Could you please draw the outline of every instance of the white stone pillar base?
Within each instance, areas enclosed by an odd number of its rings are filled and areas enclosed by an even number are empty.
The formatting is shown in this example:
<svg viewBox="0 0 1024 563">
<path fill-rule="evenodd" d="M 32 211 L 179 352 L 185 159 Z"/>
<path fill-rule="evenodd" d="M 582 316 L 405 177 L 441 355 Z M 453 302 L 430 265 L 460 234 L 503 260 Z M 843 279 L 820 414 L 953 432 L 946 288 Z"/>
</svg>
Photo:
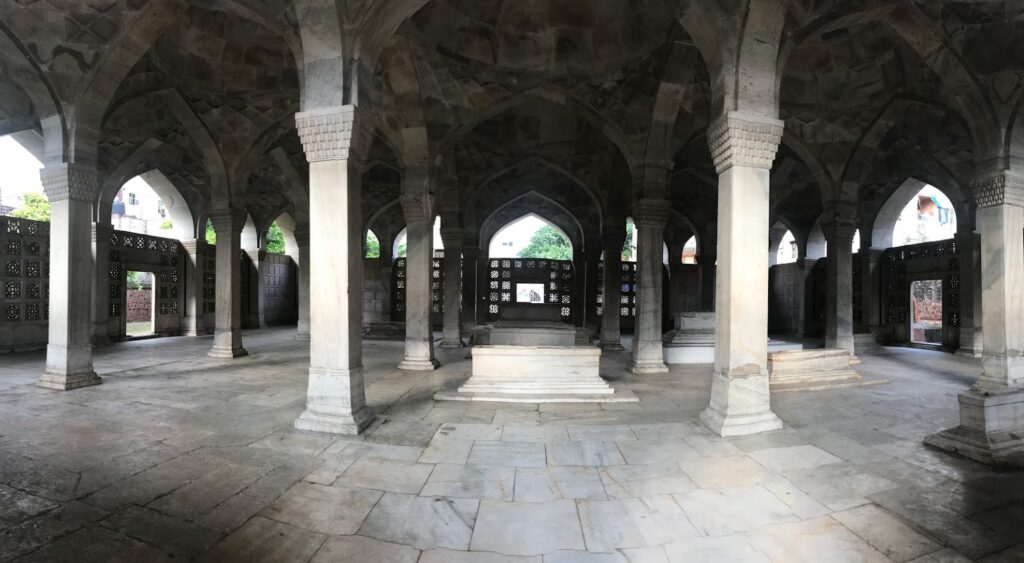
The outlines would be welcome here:
<svg viewBox="0 0 1024 563">
<path fill-rule="evenodd" d="M 1019 468 L 1024 467 L 1024 390 L 1010 390 L 999 392 L 984 392 L 973 389 L 958 396 L 960 408 L 960 425 L 926 437 L 924 441 L 926 445 L 963 456 L 985 464 Z"/>
<path fill-rule="evenodd" d="M 454 341 L 445 339 L 441 342 L 440 347 L 443 348 L 450 348 L 448 349 L 456 348 L 460 348 L 465 346 L 461 339 Z"/>
<path fill-rule="evenodd" d="M 362 394 L 363 384 L 363 376 L 361 368 L 347 370 L 315 368 L 310 368 L 306 410 L 295 420 L 294 425 L 296 429 L 338 434 L 357 435 L 371 423 L 374 417 L 365 404 L 365 398 Z"/>
<path fill-rule="evenodd" d="M 398 365 L 398 369 L 409 371 L 432 371 L 437 369 L 440 367 L 440 363 L 434 358 L 406 358 Z"/>
<path fill-rule="evenodd" d="M 784 423 L 770 410 L 769 375 L 727 375 L 716 372 L 713 376 L 712 395 L 709 405 L 700 416 L 702 422 L 713 431 L 722 436 L 739 436 L 781 429 Z"/>
<path fill-rule="evenodd" d="M 628 367 L 632 374 L 640 375 L 651 374 L 668 373 L 669 370 L 662 358 L 664 354 L 659 342 L 657 348 L 658 360 L 651 360 L 631 358 Z"/>
<path fill-rule="evenodd" d="M 982 357 L 983 343 L 983 335 L 981 329 L 976 329 L 965 327 L 960 327 L 960 342 L 959 347 L 956 352 L 956 355 L 964 357 L 978 358 Z"/>
<path fill-rule="evenodd" d="M 622 342 L 617 340 L 615 341 L 603 341 L 599 342 L 598 346 L 603 350 L 608 351 L 624 351 L 625 349 L 621 343 Z"/>
<path fill-rule="evenodd" d="M 208 357 L 220 359 L 232 359 L 247 356 L 248 354 L 247 350 L 241 347 L 224 347 L 216 345 L 208 352 Z"/>
<path fill-rule="evenodd" d="M 40 377 L 37 382 L 38 387 L 57 390 L 69 390 L 102 384 L 102 379 L 95 372 L 91 370 L 83 372 L 71 373 L 48 368 Z"/>
</svg>

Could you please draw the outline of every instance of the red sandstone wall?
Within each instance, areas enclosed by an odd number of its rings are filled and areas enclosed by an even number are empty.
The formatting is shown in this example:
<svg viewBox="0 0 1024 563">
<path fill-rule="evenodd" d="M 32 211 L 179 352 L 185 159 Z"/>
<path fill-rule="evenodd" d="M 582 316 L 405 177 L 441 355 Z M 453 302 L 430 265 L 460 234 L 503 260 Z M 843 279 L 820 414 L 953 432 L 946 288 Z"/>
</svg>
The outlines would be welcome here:
<svg viewBox="0 0 1024 563">
<path fill-rule="evenodd" d="M 150 321 L 152 317 L 152 291 L 149 289 L 129 289 L 127 292 L 127 322 L 141 322 Z"/>
</svg>

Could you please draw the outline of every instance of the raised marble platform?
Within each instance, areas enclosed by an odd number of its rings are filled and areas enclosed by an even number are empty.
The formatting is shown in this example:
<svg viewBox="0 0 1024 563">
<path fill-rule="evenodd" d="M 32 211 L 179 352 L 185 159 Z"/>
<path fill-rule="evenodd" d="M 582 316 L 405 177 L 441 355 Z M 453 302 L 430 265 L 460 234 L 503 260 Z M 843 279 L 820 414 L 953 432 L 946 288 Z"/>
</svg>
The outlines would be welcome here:
<svg viewBox="0 0 1024 563">
<path fill-rule="evenodd" d="M 501 320 L 492 325 L 483 326 L 477 331 L 475 343 L 486 346 L 548 346 L 571 347 L 577 344 L 576 327 L 565 323 L 545 321 L 511 321 Z"/>
<path fill-rule="evenodd" d="M 885 382 L 885 380 L 877 380 L 863 381 L 858 373 L 851 368 L 852 358 L 846 349 L 813 349 L 807 350 L 785 351 L 770 353 L 768 359 L 769 382 L 772 391 L 795 390 L 815 390 Z"/>
<path fill-rule="evenodd" d="M 669 365 L 682 364 L 701 364 L 714 363 L 715 349 L 715 312 L 685 312 L 677 316 L 674 329 L 664 335 L 663 342 L 664 362 Z M 768 339 L 768 353 L 802 350 L 804 345 L 797 343 L 791 343 Z"/>
<path fill-rule="evenodd" d="M 631 393 L 618 392 L 600 377 L 599 370 L 601 349 L 591 346 L 524 346 L 489 345 L 472 347 L 472 376 L 454 392 L 443 391 L 436 394 L 435 399 L 443 400 L 521 402 L 635 402 L 639 399 Z"/>
</svg>

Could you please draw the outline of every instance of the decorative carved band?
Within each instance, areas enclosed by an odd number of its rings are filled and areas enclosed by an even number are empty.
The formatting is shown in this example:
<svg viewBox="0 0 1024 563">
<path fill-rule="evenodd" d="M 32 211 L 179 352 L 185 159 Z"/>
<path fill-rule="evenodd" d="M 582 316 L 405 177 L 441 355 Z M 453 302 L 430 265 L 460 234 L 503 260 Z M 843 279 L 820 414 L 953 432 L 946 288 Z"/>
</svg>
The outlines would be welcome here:
<svg viewBox="0 0 1024 563">
<path fill-rule="evenodd" d="M 213 226 L 215 231 L 218 236 L 236 233 L 240 233 L 244 227 L 246 216 L 245 211 L 234 209 L 226 209 L 224 210 L 214 210 L 210 212 L 209 219 Z"/>
<path fill-rule="evenodd" d="M 784 130 L 784 122 L 779 120 L 758 115 L 738 112 L 728 112 L 713 123 L 708 133 L 710 151 L 718 174 L 734 166 L 740 166 L 765 169 L 770 169 L 776 155 Z"/>
<path fill-rule="evenodd" d="M 88 166 L 72 164 L 63 164 L 54 166 L 47 166 L 40 171 L 40 176 L 44 191 L 50 202 L 69 200 L 88 202 L 93 203 L 98 193 L 98 178 L 95 169 Z"/>
<path fill-rule="evenodd" d="M 668 200 L 644 198 L 637 201 L 633 207 L 633 217 L 635 225 L 639 228 L 644 228 L 649 227 L 662 229 L 667 225 L 670 209 L 670 203 Z"/>
<path fill-rule="evenodd" d="M 365 159 L 370 145 L 372 133 L 369 117 L 358 106 L 347 105 L 339 107 L 296 113 L 296 125 L 308 162 L 314 162 L 336 160 L 351 160 L 362 163 Z"/>
<path fill-rule="evenodd" d="M 446 228 L 442 226 L 440 230 L 440 234 L 444 248 L 460 248 L 463 246 L 465 233 L 464 229 L 456 227 L 452 227 Z M 442 217 L 442 225 L 445 223 Z"/>
<path fill-rule="evenodd" d="M 1024 207 L 1024 177 L 1004 171 L 976 179 L 972 182 L 971 186 L 975 201 L 979 208 L 990 207 L 1001 205 L 1009 205 Z"/>
<path fill-rule="evenodd" d="M 433 219 L 433 206 L 432 197 L 429 193 L 410 193 L 402 194 L 399 199 L 405 219 L 407 223 L 426 222 Z"/>
</svg>

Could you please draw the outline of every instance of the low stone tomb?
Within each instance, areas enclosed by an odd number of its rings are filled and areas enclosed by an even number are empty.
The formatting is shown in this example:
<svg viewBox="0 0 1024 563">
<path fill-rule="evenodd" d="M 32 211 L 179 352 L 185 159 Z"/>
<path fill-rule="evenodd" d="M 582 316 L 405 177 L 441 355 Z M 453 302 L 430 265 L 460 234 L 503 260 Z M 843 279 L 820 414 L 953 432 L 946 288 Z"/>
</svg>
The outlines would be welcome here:
<svg viewBox="0 0 1024 563">
<path fill-rule="evenodd" d="M 526 321 L 510 321 L 502 320 L 478 330 L 475 343 L 482 345 L 513 346 L 558 346 L 573 347 L 576 343 L 576 329 L 572 326 L 562 322 Z"/>
<path fill-rule="evenodd" d="M 663 340 L 664 362 L 669 365 L 680 364 L 694 364 L 715 363 L 715 312 L 683 312 L 676 317 L 675 329 L 665 334 Z M 795 350 L 802 350 L 803 345 L 768 339 L 768 353 Z"/>
<path fill-rule="evenodd" d="M 769 383 L 773 391 L 789 389 L 812 390 L 857 385 L 861 383 L 861 376 L 851 368 L 851 357 L 847 349 L 813 349 L 809 350 L 786 351 L 770 353 L 768 357 Z"/>
<path fill-rule="evenodd" d="M 472 376 L 454 392 L 440 392 L 434 398 L 445 400 L 519 402 L 635 402 L 639 399 L 631 393 L 615 389 L 599 376 L 601 349 L 591 346 L 539 346 L 479 345 L 472 348 Z"/>
</svg>

